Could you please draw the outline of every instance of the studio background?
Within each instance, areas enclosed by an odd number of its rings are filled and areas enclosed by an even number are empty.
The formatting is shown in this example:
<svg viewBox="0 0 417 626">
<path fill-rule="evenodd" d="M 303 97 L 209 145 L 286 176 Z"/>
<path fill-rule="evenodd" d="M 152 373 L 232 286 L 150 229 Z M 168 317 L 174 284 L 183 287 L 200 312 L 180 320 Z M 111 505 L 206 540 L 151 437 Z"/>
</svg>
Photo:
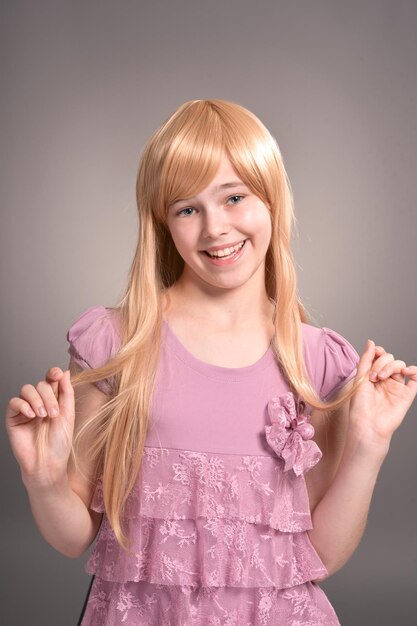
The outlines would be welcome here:
<svg viewBox="0 0 417 626">
<path fill-rule="evenodd" d="M 96 304 L 112 306 L 123 291 L 136 240 L 135 180 L 140 154 L 151 133 L 185 100 L 216 97 L 238 102 L 259 116 L 279 143 L 294 192 L 298 231 L 293 238 L 300 292 L 314 325 L 329 327 L 344 335 L 361 355 L 368 337 L 408 364 L 417 364 L 416 327 L 416 247 L 417 217 L 415 195 L 417 144 L 416 97 L 417 37 L 417 4 L 412 1 L 296 1 L 292 2 L 232 0 L 190 1 L 10 1 L 1 3 L 1 275 L 2 368 L 0 382 L 2 410 L 25 382 L 35 384 L 52 365 L 68 366 L 66 331 L 83 309 Z M 414 403 L 394 439 L 378 480 L 365 536 L 348 564 L 323 584 L 343 626 L 409 626 L 415 611 L 417 568 L 416 527 L 417 407 Z M 75 626 L 90 581 L 83 569 L 86 557 L 71 561 L 48 546 L 37 532 L 4 427 L 1 436 L 1 584 L 0 623 L 9 626 Z"/>
</svg>

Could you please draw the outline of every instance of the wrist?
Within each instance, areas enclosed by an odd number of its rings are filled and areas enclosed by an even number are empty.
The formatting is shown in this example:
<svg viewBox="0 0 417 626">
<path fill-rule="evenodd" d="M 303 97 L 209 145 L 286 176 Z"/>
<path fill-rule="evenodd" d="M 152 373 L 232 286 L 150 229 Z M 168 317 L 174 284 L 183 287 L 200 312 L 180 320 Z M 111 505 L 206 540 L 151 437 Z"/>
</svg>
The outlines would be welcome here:
<svg viewBox="0 0 417 626">
<path fill-rule="evenodd" d="M 58 494 L 68 489 L 70 486 L 67 472 L 65 471 L 59 473 L 55 473 L 52 477 L 50 474 L 45 475 L 43 472 L 38 472 L 26 473 L 22 471 L 21 474 L 21 478 L 24 485 L 29 494 L 39 495 L 54 494 Z"/>
<path fill-rule="evenodd" d="M 367 429 L 358 427 L 349 427 L 345 445 L 345 456 L 355 457 L 357 459 L 366 460 L 366 462 L 379 466 L 382 464 L 389 450 L 390 443 L 390 439 L 376 435 L 378 434 L 367 431 Z"/>
</svg>

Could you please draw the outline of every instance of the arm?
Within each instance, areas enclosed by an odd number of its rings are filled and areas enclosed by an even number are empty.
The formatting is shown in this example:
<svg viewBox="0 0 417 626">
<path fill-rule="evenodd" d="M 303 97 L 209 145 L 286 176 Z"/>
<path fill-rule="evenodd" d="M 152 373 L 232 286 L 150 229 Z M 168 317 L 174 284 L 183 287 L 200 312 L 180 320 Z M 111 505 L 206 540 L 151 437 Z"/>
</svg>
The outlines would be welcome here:
<svg viewBox="0 0 417 626">
<path fill-rule="evenodd" d="M 51 384 L 41 381 L 35 388 L 30 385 L 23 386 L 21 397 L 10 400 L 7 417 L 7 426 L 13 450 L 21 468 L 22 479 L 28 493 L 32 513 L 38 528 L 45 540 L 57 550 L 68 557 L 78 557 L 87 549 L 96 536 L 101 520 L 101 515 L 88 509 L 93 494 L 95 469 L 88 462 L 88 441 L 81 451 L 78 470 L 68 460 L 74 425 L 74 414 L 77 414 L 77 427 L 107 400 L 107 396 L 97 389 L 95 385 L 86 385 L 74 392 L 67 372 L 54 368 L 48 372 L 47 377 Z M 39 452 L 38 437 L 44 419 L 49 419 L 49 430 L 44 457 Z M 57 417 L 41 418 L 37 408 L 42 400 L 48 411 L 54 405 L 60 410 Z M 31 406 L 39 415 L 33 419 L 29 419 L 24 415 Z M 70 361 L 70 372 L 75 375 L 80 369 Z"/>
<path fill-rule="evenodd" d="M 399 425 L 412 402 L 417 391 L 415 366 L 405 367 L 403 361 L 394 361 L 393 356 L 375 348 L 375 344 L 370 344 L 362 356 L 358 368 L 357 378 L 371 369 L 378 372 L 384 369 L 388 370 L 386 378 L 372 381 L 367 377 L 352 398 L 330 416 L 330 425 L 326 425 L 325 420 L 315 417 L 318 428 L 317 438 L 323 449 L 325 462 L 321 469 L 320 463 L 306 476 L 307 486 L 311 500 L 313 529 L 309 533 L 310 540 L 323 561 L 330 574 L 341 568 L 348 560 L 359 543 L 364 531 L 373 492 L 379 471 L 388 451 L 392 434 Z M 410 382 L 404 385 L 405 374 L 410 375 Z"/>
<path fill-rule="evenodd" d="M 64 479 L 46 489 L 31 484 L 23 479 L 28 493 L 32 514 L 39 530 L 46 541 L 58 551 L 66 556 L 74 558 L 81 556 L 93 541 L 100 525 L 101 515 L 88 510 L 86 503 L 72 490 L 69 479 Z"/>
<path fill-rule="evenodd" d="M 379 471 L 386 454 L 386 450 L 369 450 L 361 443 L 360 438 L 349 425 L 349 403 L 346 404 L 329 418 L 335 422 L 331 427 L 321 431 L 320 435 L 328 441 L 323 450 L 324 454 L 321 462 L 306 475 L 306 479 L 312 508 L 312 519 L 313 529 L 309 531 L 309 537 L 330 575 L 342 567 L 349 559 L 358 545 L 364 532 L 373 492 Z M 344 449 L 341 449 L 340 436 L 342 430 L 347 432 Z M 334 452 L 325 454 L 334 442 Z M 319 468 L 323 461 L 323 466 Z"/>
</svg>

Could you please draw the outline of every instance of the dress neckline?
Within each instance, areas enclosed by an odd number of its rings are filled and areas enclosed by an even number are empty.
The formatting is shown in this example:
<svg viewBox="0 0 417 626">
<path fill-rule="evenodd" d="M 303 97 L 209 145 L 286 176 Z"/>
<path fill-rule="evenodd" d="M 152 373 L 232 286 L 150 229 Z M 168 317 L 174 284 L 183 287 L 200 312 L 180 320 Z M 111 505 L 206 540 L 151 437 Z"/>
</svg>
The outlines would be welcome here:
<svg viewBox="0 0 417 626">
<path fill-rule="evenodd" d="M 272 345 L 272 341 L 264 354 L 255 362 L 247 366 L 239 367 L 226 367 L 205 362 L 195 356 L 182 344 L 169 325 L 165 317 L 163 317 L 163 325 L 165 340 L 169 346 L 175 353 L 180 360 L 195 370 L 211 377 L 216 377 L 232 379 L 240 379 L 252 374 L 257 371 L 261 371 L 276 361 Z"/>
</svg>

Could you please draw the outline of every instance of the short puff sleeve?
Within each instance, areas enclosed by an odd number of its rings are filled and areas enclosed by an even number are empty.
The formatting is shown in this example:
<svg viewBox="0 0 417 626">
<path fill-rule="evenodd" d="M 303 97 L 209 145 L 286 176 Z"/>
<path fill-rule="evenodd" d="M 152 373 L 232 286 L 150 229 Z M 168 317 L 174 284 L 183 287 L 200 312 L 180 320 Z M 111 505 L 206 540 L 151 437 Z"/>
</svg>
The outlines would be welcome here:
<svg viewBox="0 0 417 626">
<path fill-rule="evenodd" d="M 355 377 L 360 357 L 353 346 L 343 337 L 335 331 L 325 327 L 321 328 L 321 344 L 318 352 L 316 364 L 318 379 L 319 395 L 323 401 L 327 401 L 353 378 Z"/>
<path fill-rule="evenodd" d="M 116 354 L 121 344 L 116 310 L 108 309 L 103 306 L 94 306 L 87 309 L 76 319 L 67 332 L 67 340 L 69 344 L 68 353 L 73 360 L 83 369 L 93 369 L 102 366 Z M 111 395 L 113 388 L 112 379 L 105 379 L 95 383 L 98 388 L 107 395 Z"/>
</svg>

